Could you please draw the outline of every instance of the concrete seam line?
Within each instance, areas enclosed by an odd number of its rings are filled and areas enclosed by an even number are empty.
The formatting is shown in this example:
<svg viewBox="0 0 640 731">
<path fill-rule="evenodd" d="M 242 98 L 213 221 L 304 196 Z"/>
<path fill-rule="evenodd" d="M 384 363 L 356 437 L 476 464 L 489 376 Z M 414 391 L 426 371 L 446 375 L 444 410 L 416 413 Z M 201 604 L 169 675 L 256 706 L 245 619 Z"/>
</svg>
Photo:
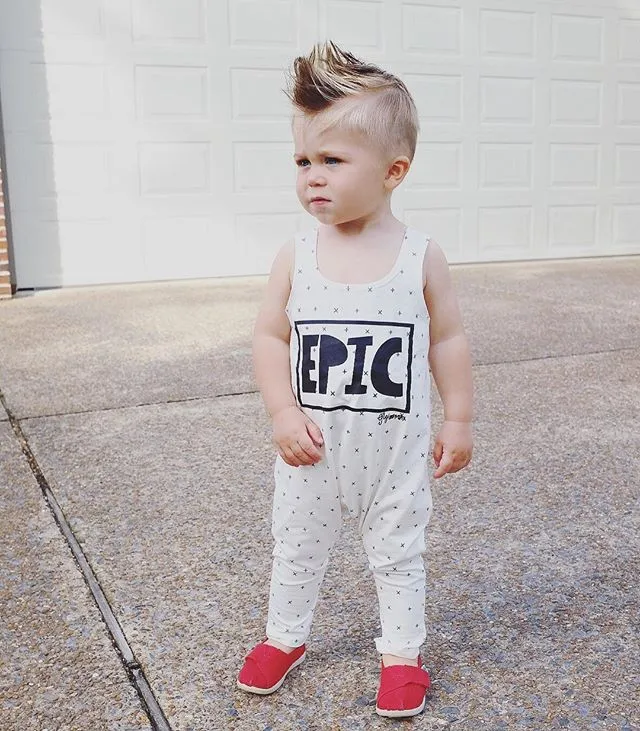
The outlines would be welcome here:
<svg viewBox="0 0 640 731">
<path fill-rule="evenodd" d="M 130 670 L 135 686 L 142 698 L 154 725 L 154 731 L 172 731 L 170 726 L 149 684 L 143 671 L 140 667 L 133 667 Z"/>
<path fill-rule="evenodd" d="M 566 354 L 549 354 L 538 356 L 511 359 L 496 361 L 477 361 L 472 364 L 474 368 L 479 367 L 490 367 L 500 365 L 520 364 L 537 362 L 547 360 L 558 360 L 603 355 L 609 355 L 617 353 L 625 353 L 640 350 L 640 346 L 629 346 L 604 350 L 588 351 Z"/>
<path fill-rule="evenodd" d="M 225 393 L 209 396 L 190 397 L 181 399 L 169 399 L 162 401 L 158 401 L 144 402 L 136 404 L 125 404 L 117 406 L 96 408 L 92 409 L 82 409 L 74 411 L 69 411 L 52 413 L 20 416 L 21 423 L 29 420 L 98 413 L 130 409 L 167 404 L 175 404 L 188 403 L 196 401 L 204 401 L 246 395 L 251 395 L 260 393 L 258 389 L 253 390 Z"/>
<path fill-rule="evenodd" d="M 141 667 L 135 656 L 94 572 L 89 563 L 39 465 L 31 449 L 18 421 L 6 404 L 4 394 L 0 390 L 0 403 L 6 412 L 13 431 L 20 444 L 23 453 L 60 530 L 63 535 L 88 587 L 111 637 L 112 643 L 120 656 L 129 680 L 133 684 L 155 731 L 172 731 L 169 723 L 151 688 Z"/>
</svg>

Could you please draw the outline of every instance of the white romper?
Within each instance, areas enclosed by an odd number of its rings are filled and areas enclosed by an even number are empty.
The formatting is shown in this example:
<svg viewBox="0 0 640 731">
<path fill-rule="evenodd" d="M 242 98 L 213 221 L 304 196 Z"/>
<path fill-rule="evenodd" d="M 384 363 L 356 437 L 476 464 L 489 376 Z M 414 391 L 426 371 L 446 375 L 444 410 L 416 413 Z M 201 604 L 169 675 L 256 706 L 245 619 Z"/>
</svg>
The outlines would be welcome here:
<svg viewBox="0 0 640 731">
<path fill-rule="evenodd" d="M 290 467 L 280 457 L 276 458 L 273 521 L 274 545 L 267 636 L 289 646 L 299 646 L 308 638 L 319 589 L 327 566 L 329 552 L 339 533 L 343 509 L 356 516 L 378 593 L 382 635 L 376 641 L 377 651 L 414 659 L 425 638 L 424 611 L 425 589 L 424 554 L 426 528 L 431 512 L 431 496 L 428 483 L 430 422 L 429 319 L 423 295 L 422 269 L 429 238 L 412 229 L 407 229 L 395 265 L 383 279 L 365 284 L 343 284 L 326 279 L 318 270 L 316 254 L 317 230 L 296 236 L 294 273 L 287 312 L 291 325 L 290 345 L 292 386 L 299 406 L 321 429 L 324 441 L 322 461 L 310 466 Z"/>
</svg>

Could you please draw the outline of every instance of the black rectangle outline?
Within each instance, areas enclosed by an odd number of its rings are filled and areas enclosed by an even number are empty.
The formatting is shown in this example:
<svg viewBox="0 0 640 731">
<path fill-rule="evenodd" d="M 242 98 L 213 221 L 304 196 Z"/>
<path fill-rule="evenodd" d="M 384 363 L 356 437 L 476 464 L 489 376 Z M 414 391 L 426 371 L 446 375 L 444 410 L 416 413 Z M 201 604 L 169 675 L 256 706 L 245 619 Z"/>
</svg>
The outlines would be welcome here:
<svg viewBox="0 0 640 731">
<path fill-rule="evenodd" d="M 357 413 L 367 412 L 372 413 L 383 413 L 391 411 L 402 413 L 410 413 L 412 376 L 413 340 L 414 324 L 382 321 L 336 320 L 316 320 L 306 320 L 294 321 L 298 347 L 296 367 L 296 394 L 298 402 L 301 407 L 324 411 L 348 410 Z M 408 328 L 409 332 L 408 364 L 406 405 L 404 409 L 393 407 L 380 409 L 364 408 L 354 408 L 344 405 L 327 408 L 319 406 L 304 404 L 301 398 L 300 370 L 301 352 L 302 351 L 300 334 L 298 326 L 310 324 L 348 324 L 403 327 Z"/>
</svg>

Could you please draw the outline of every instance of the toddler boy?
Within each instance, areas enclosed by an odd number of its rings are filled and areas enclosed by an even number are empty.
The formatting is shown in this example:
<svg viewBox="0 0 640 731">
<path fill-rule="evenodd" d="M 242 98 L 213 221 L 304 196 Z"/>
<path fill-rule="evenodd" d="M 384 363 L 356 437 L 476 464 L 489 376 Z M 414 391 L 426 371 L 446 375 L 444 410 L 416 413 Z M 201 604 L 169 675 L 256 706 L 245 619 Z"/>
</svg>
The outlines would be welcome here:
<svg viewBox="0 0 640 731">
<path fill-rule="evenodd" d="M 271 419 L 277 452 L 273 509 L 274 549 L 266 639 L 249 653 L 237 679 L 240 689 L 265 695 L 278 689 L 289 672 L 303 661 L 317 597 L 344 510 L 356 517 L 377 589 L 382 635 L 374 641 L 382 661 L 376 711 L 384 717 L 407 717 L 422 712 L 430 680 L 419 655 L 424 638 L 425 573 L 424 569 L 425 531 L 432 509 L 428 477 L 431 369 L 444 407 L 444 421 L 434 442 L 435 479 L 464 468 L 472 457 L 472 381 L 469 349 L 444 254 L 433 240 L 397 220 L 391 212 L 391 195 L 407 174 L 414 155 L 419 125 L 416 107 L 405 85 L 395 76 L 327 43 L 296 59 L 289 94 L 294 106 L 293 125 L 298 198 L 320 225 L 288 242 L 276 256 L 254 332 L 254 362 L 257 381 Z"/>
</svg>

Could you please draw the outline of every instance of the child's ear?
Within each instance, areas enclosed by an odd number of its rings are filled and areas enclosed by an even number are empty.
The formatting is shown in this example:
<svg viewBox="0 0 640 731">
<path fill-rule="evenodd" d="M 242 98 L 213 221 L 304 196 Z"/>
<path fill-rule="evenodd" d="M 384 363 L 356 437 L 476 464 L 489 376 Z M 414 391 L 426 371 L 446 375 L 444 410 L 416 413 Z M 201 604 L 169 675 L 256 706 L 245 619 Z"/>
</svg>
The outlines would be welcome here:
<svg viewBox="0 0 640 731">
<path fill-rule="evenodd" d="M 392 190 L 400 184 L 408 172 L 411 164 L 409 158 L 405 156 L 399 156 L 392 161 L 389 165 L 385 179 L 385 186 L 388 190 Z"/>
</svg>

